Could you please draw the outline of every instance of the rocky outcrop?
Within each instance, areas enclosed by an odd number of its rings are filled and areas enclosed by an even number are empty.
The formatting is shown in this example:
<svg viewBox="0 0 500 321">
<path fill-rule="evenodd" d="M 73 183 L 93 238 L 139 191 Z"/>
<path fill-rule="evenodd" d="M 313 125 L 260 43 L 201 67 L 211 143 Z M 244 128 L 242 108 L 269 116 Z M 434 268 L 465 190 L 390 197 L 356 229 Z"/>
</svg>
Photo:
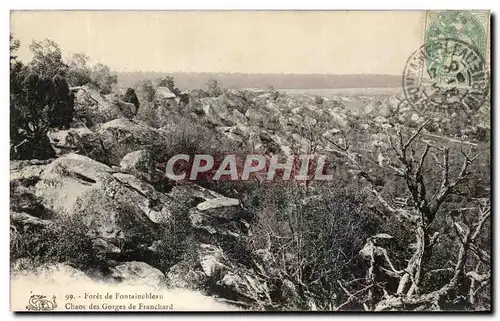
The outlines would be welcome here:
<svg viewBox="0 0 500 321">
<path fill-rule="evenodd" d="M 115 97 L 106 96 L 101 94 L 95 89 L 85 85 L 86 86 L 75 87 L 71 88 L 75 93 L 75 111 L 78 118 L 83 119 L 89 124 L 102 123 L 121 117 L 125 116 L 121 108 L 116 103 Z"/>
<path fill-rule="evenodd" d="M 122 171 L 129 173 L 141 179 L 148 181 L 152 181 L 155 173 L 155 165 L 153 162 L 153 155 L 147 150 L 138 150 L 125 155 L 120 162 L 120 166 Z"/>
<path fill-rule="evenodd" d="M 149 147 L 156 143 L 163 133 L 161 131 L 148 126 L 140 121 L 134 121 L 124 118 L 119 118 L 108 122 L 102 125 L 98 133 L 101 139 L 103 148 L 105 149 L 108 155 L 108 162 L 113 165 L 119 165 L 119 164 L 123 157 L 129 153 Z"/>
<path fill-rule="evenodd" d="M 126 102 L 119 99 L 113 99 L 113 104 L 118 107 L 118 108 L 123 116 L 130 119 L 137 115 L 137 111 L 138 111 L 137 107 L 132 103 Z"/>
<path fill-rule="evenodd" d="M 237 302 L 242 306 L 251 307 L 255 309 L 264 308 L 271 305 L 270 291 L 266 282 L 251 269 L 247 266 L 237 263 L 230 259 L 223 249 L 216 245 L 200 243 L 197 247 L 197 258 L 192 262 L 182 262 L 171 268 L 167 275 L 168 283 L 173 286 L 191 289 L 204 289 L 208 294 L 220 296 L 232 301 Z"/>
<path fill-rule="evenodd" d="M 144 234 L 161 227 L 160 223 L 173 220 L 172 212 L 175 206 L 188 207 L 187 217 L 192 236 L 190 255 L 166 271 L 161 271 L 143 262 L 135 261 L 122 263 L 111 269 L 111 276 L 116 280 L 130 284 L 134 283 L 165 284 L 174 287 L 201 289 L 206 293 L 239 302 L 244 306 L 266 306 L 271 302 L 267 283 L 251 268 L 251 258 L 246 247 L 251 217 L 241 205 L 239 200 L 225 197 L 208 189 L 192 184 L 175 186 L 169 194 L 158 193 L 153 186 L 133 175 L 121 172 L 84 156 L 70 153 L 49 163 L 20 166 L 15 164 L 11 173 L 11 184 L 15 195 L 24 197 L 25 201 L 17 201 L 18 208 L 11 215 L 18 226 L 28 225 L 52 228 L 50 218 L 38 218 L 22 211 L 32 205 L 40 206 L 40 212 L 49 212 L 58 217 L 78 217 L 84 222 L 96 248 L 113 258 L 127 258 L 122 245 L 130 241 L 133 236 L 131 228 Z M 149 248 L 151 252 L 156 252 L 153 244 L 133 244 L 138 248 Z M 130 156 L 125 159 L 136 159 Z"/>
<path fill-rule="evenodd" d="M 266 282 L 248 265 L 242 262 L 250 258 L 245 258 L 246 238 L 248 234 L 250 218 L 238 200 L 225 197 L 212 191 L 196 186 L 175 187 L 169 195 L 178 195 L 188 204 L 192 206 L 189 212 L 190 223 L 195 233 L 195 256 L 175 265 L 167 272 L 167 280 L 170 285 L 179 287 L 204 289 L 209 294 L 220 296 L 230 300 L 240 302 L 242 306 L 262 307 L 271 303 L 268 286 Z"/>
<path fill-rule="evenodd" d="M 166 278 L 164 274 L 159 270 L 143 262 L 131 261 L 119 265 L 111 269 L 111 277 L 117 281 L 129 285 L 147 285 L 159 287 L 160 286 L 165 286 Z"/>
<path fill-rule="evenodd" d="M 83 147 L 85 141 L 89 141 L 91 137 L 95 135 L 91 130 L 86 127 L 81 127 L 77 128 L 72 128 L 67 130 L 51 131 L 48 132 L 47 135 L 53 149 L 58 156 L 69 152 L 75 152 L 79 150 Z"/>
<path fill-rule="evenodd" d="M 31 206 L 41 208 L 38 212 L 43 213 L 49 212 L 57 216 L 79 217 L 85 222 L 96 244 L 101 248 L 116 254 L 120 244 L 128 239 L 130 227 L 148 230 L 155 227 L 158 223 L 172 219 L 170 207 L 173 201 L 166 195 L 155 191 L 153 187 L 129 174 L 119 173 L 107 166 L 84 156 L 73 154 L 67 154 L 46 165 L 34 165 L 11 171 L 11 186 L 13 193 L 33 202 Z"/>
</svg>

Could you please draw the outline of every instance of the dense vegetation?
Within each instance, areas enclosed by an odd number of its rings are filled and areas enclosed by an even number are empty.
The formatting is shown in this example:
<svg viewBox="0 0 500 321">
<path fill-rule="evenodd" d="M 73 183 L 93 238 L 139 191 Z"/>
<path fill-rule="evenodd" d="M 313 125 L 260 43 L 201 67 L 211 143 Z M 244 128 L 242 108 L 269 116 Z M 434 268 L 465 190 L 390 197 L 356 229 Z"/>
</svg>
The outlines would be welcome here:
<svg viewBox="0 0 500 321">
<path fill-rule="evenodd" d="M 30 49 L 33 54 L 33 60 L 26 65 L 17 59 L 16 51 L 21 44 L 11 33 L 10 38 L 10 133 L 11 159 L 29 159 L 34 158 L 45 159 L 53 156 L 47 136 L 49 129 L 62 129 L 69 128 L 73 120 L 74 112 L 74 95 L 70 92 L 69 87 L 89 83 L 98 87 L 102 93 L 109 93 L 113 84 L 117 81 L 116 76 L 111 75 L 108 67 L 98 64 L 91 68 L 87 64 L 88 57 L 77 53 L 67 64 L 63 59 L 59 46 L 53 41 L 47 39 L 39 42 L 35 41 L 30 45 Z"/>
</svg>

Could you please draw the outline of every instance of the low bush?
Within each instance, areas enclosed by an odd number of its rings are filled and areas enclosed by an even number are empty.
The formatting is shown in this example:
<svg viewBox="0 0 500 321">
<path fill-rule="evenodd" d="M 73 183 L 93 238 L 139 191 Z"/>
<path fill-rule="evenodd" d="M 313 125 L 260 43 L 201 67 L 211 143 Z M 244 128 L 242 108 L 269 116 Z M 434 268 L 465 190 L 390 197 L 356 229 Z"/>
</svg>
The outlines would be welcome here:
<svg viewBox="0 0 500 321">
<path fill-rule="evenodd" d="M 58 217 L 53 220 L 49 226 L 38 226 L 16 225 L 16 222 L 12 222 L 11 231 L 11 241 L 10 252 L 11 262 L 23 258 L 29 258 L 34 268 L 43 264 L 58 263 L 64 263 L 85 272 L 100 271 L 106 271 L 110 266 L 111 262 L 106 259 L 104 255 L 100 253 L 93 247 L 91 238 L 87 235 L 88 229 L 84 223 L 77 217 Z"/>
<path fill-rule="evenodd" d="M 293 303 L 300 308 L 307 308 L 302 305 L 310 299 L 314 299 L 319 308 L 327 308 L 341 291 L 338 287 L 337 280 L 363 278 L 365 273 L 363 264 L 358 258 L 358 254 L 368 237 L 376 233 L 382 224 L 368 211 L 364 204 L 364 196 L 354 184 L 349 187 L 338 188 L 333 186 L 323 186 L 309 190 L 303 186 L 273 183 L 267 183 L 254 190 L 253 196 L 248 197 L 244 205 L 254 214 L 256 222 L 251 225 L 253 252 L 259 249 L 268 249 L 272 255 L 271 266 L 268 270 L 274 282 L 286 279 L 294 283 L 299 293 L 300 301 Z"/>
</svg>

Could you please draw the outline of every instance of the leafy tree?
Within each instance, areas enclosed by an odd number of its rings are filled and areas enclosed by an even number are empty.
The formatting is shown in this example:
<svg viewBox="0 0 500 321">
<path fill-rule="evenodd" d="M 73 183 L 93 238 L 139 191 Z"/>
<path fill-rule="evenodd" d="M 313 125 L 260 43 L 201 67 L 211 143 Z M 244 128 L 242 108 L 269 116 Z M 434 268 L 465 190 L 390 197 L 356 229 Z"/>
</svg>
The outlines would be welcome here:
<svg viewBox="0 0 500 321">
<path fill-rule="evenodd" d="M 58 44 L 48 38 L 42 41 L 33 41 L 29 47 L 33 55 L 33 59 L 28 65 L 32 73 L 36 73 L 40 76 L 51 78 L 56 75 L 67 76 L 68 70 L 68 65 L 65 64 L 62 58 L 61 50 Z"/>
<path fill-rule="evenodd" d="M 68 63 L 69 68 L 68 77 L 68 82 L 73 86 L 80 86 L 89 83 L 91 80 L 91 70 L 88 65 L 88 61 L 89 57 L 83 53 L 75 53 L 72 57 Z"/>
<path fill-rule="evenodd" d="M 101 63 L 97 63 L 99 64 L 94 65 L 91 72 L 90 78 L 92 83 L 100 89 L 100 94 L 108 94 L 111 92 L 113 84 L 117 84 L 117 75 L 112 75 L 109 67 Z"/>
<path fill-rule="evenodd" d="M 10 123 L 11 157 L 20 159 L 35 158 L 47 158 L 52 156 L 52 151 L 46 134 L 50 128 L 68 128 L 72 120 L 74 110 L 73 102 L 74 96 L 70 93 L 68 83 L 65 77 L 57 72 L 64 73 L 64 65 L 61 60 L 57 58 L 57 44 L 50 43 L 50 50 L 36 42 L 33 50 L 35 59 L 26 66 L 17 61 L 11 64 L 10 73 Z M 15 52 L 19 46 L 11 46 L 11 57 L 15 56 Z"/>
<path fill-rule="evenodd" d="M 138 109 L 140 104 L 137 96 L 133 88 L 128 88 L 125 93 L 123 97 L 123 101 L 131 103 L 133 103 L 136 107 Z"/>
<path fill-rule="evenodd" d="M 17 59 L 17 55 L 16 57 L 15 53 L 18 49 L 20 45 L 20 41 L 17 39 L 15 39 L 13 34 L 11 32 L 10 35 L 10 62 L 12 63 L 16 61 Z"/>
</svg>

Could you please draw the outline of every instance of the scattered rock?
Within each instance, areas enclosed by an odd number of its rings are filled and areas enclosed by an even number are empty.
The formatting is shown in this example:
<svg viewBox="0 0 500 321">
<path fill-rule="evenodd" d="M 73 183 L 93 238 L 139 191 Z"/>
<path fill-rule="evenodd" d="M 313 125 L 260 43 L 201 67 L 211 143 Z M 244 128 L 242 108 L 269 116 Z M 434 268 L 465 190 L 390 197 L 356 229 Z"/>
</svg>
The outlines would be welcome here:
<svg viewBox="0 0 500 321">
<path fill-rule="evenodd" d="M 89 124 L 102 123 L 107 122 L 120 117 L 132 117 L 135 111 L 135 106 L 129 106 L 129 103 L 120 101 L 111 95 L 106 96 L 99 93 L 98 90 L 91 88 L 88 86 L 73 87 L 72 91 L 76 91 L 75 98 L 75 112 Z"/>
<path fill-rule="evenodd" d="M 227 219 L 231 219 L 236 217 L 242 210 L 239 200 L 225 197 L 217 197 L 219 198 L 210 199 L 203 202 L 197 205 L 196 208 L 201 212 L 211 215 Z"/>
<path fill-rule="evenodd" d="M 124 174 L 115 178 L 116 173 L 109 167 L 84 156 L 73 154 L 67 154 L 46 165 L 42 165 L 34 167 L 30 166 L 11 172 L 11 182 L 30 190 L 33 196 L 33 206 L 39 206 L 60 216 L 81 217 L 88 227 L 90 235 L 116 245 L 128 238 L 127 225 L 145 229 L 154 228 L 159 221 L 168 221 L 171 216 L 170 206 L 173 204 L 167 195 L 156 192 L 152 186 L 130 175 Z M 116 252 L 115 248 L 98 241 L 100 246 Z"/>
<path fill-rule="evenodd" d="M 387 119 L 385 117 L 381 116 L 376 116 L 378 117 L 375 117 L 373 121 L 376 123 L 382 124 L 387 122 Z"/>
<path fill-rule="evenodd" d="M 95 135 L 91 130 L 86 127 L 82 127 L 78 128 L 72 128 L 68 130 L 50 131 L 47 134 L 52 147 L 57 155 L 61 155 L 65 153 L 78 151 L 81 147 L 82 149 L 83 140 Z"/>
<path fill-rule="evenodd" d="M 137 177 L 148 181 L 152 181 L 155 173 L 155 165 L 153 162 L 153 156 L 149 151 L 145 150 L 139 150 L 127 154 L 123 157 L 120 163 L 120 166 L 123 171 L 134 175 Z"/>
<path fill-rule="evenodd" d="M 124 156 L 132 152 L 143 149 L 147 146 L 151 146 L 158 141 L 158 139 L 162 134 L 160 131 L 150 127 L 138 121 L 133 121 L 123 118 L 119 118 L 106 123 L 102 125 L 99 132 L 102 142 L 103 148 L 107 151 L 109 164 L 118 165 Z"/>
</svg>

